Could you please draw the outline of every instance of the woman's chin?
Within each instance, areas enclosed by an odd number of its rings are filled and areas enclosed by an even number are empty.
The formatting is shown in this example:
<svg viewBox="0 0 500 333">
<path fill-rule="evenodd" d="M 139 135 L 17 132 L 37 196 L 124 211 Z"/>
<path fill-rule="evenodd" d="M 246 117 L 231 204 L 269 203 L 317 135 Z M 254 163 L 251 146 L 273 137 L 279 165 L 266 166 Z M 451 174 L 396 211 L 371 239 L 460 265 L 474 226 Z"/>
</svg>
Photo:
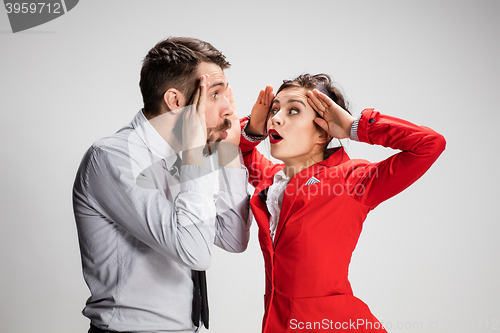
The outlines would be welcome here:
<svg viewBox="0 0 500 333">
<path fill-rule="evenodd" d="M 270 153 L 272 157 L 281 161 L 284 162 L 284 160 L 285 160 L 290 157 L 291 156 L 289 156 L 278 149 L 278 147 L 271 146 Z"/>
</svg>

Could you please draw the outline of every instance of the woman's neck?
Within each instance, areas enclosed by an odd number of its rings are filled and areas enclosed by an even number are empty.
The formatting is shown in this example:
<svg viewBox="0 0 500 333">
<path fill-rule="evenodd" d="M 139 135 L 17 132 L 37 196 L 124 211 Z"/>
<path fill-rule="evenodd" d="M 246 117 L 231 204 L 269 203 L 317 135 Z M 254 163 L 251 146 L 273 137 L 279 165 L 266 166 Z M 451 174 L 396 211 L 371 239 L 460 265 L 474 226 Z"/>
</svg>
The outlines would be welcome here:
<svg viewBox="0 0 500 333">
<path fill-rule="evenodd" d="M 283 161 L 285 165 L 284 172 L 286 176 L 290 178 L 290 179 L 303 170 L 319 162 L 323 161 L 323 153 L 307 156 L 307 158 L 295 158 Z"/>
</svg>

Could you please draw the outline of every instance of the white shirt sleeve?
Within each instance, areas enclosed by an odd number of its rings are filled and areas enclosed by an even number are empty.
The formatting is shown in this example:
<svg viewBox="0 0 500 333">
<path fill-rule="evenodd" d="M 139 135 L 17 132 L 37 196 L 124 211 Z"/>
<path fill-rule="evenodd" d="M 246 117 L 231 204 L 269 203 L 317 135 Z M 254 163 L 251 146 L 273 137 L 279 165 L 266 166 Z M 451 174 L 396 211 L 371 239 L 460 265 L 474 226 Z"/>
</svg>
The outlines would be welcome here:
<svg viewBox="0 0 500 333">
<path fill-rule="evenodd" d="M 216 204 L 217 212 L 216 229 L 215 244 L 226 251 L 233 252 L 243 252 L 246 248 L 249 240 L 251 221 L 252 217 L 250 213 L 249 201 L 250 197 L 247 190 L 248 172 L 244 166 L 240 169 L 221 167 L 219 170 L 219 190 Z"/>
<path fill-rule="evenodd" d="M 207 173 L 202 167 L 187 165 L 181 167 L 181 178 L 180 191 L 173 203 L 167 199 L 163 190 L 153 187 L 144 187 L 137 185 L 132 173 L 128 152 L 121 147 L 114 146 L 110 147 L 94 147 L 88 159 L 84 179 L 86 195 L 92 206 L 97 208 L 104 217 L 160 253 L 173 260 L 196 270 L 206 270 L 211 264 L 211 249 L 214 243 L 215 235 L 216 208 L 214 200 L 214 185 L 217 181 L 217 173 L 211 172 Z"/>
</svg>

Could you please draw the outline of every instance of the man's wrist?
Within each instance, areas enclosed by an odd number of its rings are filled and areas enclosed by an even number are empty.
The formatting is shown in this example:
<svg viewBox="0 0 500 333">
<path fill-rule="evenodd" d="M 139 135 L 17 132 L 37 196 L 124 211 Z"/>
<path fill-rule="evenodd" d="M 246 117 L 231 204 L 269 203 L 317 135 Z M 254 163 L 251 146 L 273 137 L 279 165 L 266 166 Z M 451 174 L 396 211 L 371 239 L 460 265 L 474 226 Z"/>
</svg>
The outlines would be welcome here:
<svg viewBox="0 0 500 333">
<path fill-rule="evenodd" d="M 218 157 L 219 165 L 224 166 L 230 168 L 241 168 L 240 153 L 239 145 L 233 143 L 227 142 L 220 142 L 218 150 Z"/>
</svg>

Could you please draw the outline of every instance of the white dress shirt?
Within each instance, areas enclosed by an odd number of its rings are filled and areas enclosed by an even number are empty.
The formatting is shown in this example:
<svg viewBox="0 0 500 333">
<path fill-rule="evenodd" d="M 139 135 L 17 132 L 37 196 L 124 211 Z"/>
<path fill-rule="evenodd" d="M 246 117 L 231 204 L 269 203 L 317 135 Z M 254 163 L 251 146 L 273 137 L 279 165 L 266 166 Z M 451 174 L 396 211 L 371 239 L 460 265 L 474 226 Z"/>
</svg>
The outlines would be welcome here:
<svg viewBox="0 0 500 333">
<path fill-rule="evenodd" d="M 266 205 L 270 214 L 269 222 L 270 224 L 270 234 L 274 243 L 275 232 L 277 227 L 281 209 L 281 207 L 285 189 L 291 179 L 285 175 L 283 169 L 282 169 L 276 173 L 273 178 L 273 184 L 270 186 L 267 194 Z"/>
<path fill-rule="evenodd" d="M 241 252 L 245 250 L 249 237 L 250 219 L 246 169 L 218 167 L 217 154 L 212 155 L 205 163 L 213 168 L 188 165 L 180 167 L 180 176 L 174 166 L 177 157 L 174 151 L 156 131 L 140 110 L 130 124 L 111 136 L 97 141 L 89 149 L 83 158 L 77 174 L 73 190 L 73 204 L 79 239 L 84 277 L 91 293 L 83 312 L 96 327 L 116 331 L 153 332 L 192 332 L 196 329 L 191 320 L 193 288 L 191 270 L 205 270 L 210 266 L 213 243 L 229 252 Z"/>
</svg>

